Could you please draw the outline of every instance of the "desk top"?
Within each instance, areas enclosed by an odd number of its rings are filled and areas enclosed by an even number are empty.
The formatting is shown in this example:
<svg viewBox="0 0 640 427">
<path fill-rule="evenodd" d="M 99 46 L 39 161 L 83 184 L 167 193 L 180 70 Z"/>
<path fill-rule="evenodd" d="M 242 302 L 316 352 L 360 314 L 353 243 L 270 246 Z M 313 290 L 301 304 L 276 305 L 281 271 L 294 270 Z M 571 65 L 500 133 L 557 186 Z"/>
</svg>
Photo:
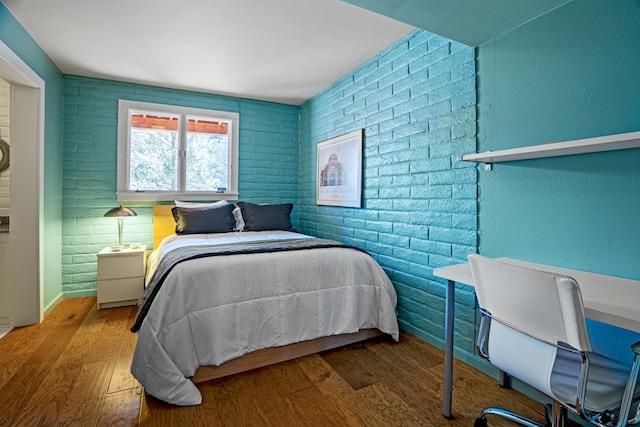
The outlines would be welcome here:
<svg viewBox="0 0 640 427">
<path fill-rule="evenodd" d="M 586 317 L 598 321 L 640 333 L 640 281 L 605 275 L 516 260 L 507 258 L 497 258 L 498 261 L 528 268 L 560 274 L 573 277 L 578 283 L 582 294 Z M 471 286 L 474 286 L 470 268 L 467 262 L 434 270 L 434 275 L 442 278 Z"/>
</svg>

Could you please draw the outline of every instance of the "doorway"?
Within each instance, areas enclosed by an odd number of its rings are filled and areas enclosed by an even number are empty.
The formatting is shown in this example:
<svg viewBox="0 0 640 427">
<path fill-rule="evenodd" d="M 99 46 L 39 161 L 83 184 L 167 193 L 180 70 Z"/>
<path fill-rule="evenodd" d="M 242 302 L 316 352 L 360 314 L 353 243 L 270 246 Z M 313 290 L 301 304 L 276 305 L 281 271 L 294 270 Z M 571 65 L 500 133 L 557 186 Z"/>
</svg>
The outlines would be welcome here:
<svg viewBox="0 0 640 427">
<path fill-rule="evenodd" d="M 10 182 L 9 281 L 9 327 L 13 327 L 39 323 L 44 318 L 43 301 L 43 262 L 42 249 L 43 219 L 42 192 L 43 186 L 44 110 L 45 82 L 5 44 L 0 41 L 0 77 L 10 84 L 10 122 L 11 154 L 10 158 L 11 178 Z"/>
</svg>

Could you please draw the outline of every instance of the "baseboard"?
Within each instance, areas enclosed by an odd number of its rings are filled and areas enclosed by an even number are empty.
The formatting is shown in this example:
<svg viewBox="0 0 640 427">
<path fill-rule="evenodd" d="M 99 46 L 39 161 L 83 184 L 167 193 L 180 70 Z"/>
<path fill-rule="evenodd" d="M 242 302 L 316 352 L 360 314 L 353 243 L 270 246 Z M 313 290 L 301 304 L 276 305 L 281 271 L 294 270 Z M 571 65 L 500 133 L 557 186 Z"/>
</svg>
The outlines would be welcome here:
<svg viewBox="0 0 640 427">
<path fill-rule="evenodd" d="M 91 290 L 85 290 L 71 291 L 63 292 L 63 298 L 67 299 L 68 298 L 75 298 L 82 297 L 97 296 L 97 292 L 96 288 Z"/>
<path fill-rule="evenodd" d="M 11 330 L 12 329 L 8 326 L 0 326 L 0 339 L 10 332 Z"/>
<path fill-rule="evenodd" d="M 46 318 L 57 305 L 64 299 L 64 296 L 61 292 L 49 305 L 45 307 L 44 312 L 44 317 Z"/>
</svg>

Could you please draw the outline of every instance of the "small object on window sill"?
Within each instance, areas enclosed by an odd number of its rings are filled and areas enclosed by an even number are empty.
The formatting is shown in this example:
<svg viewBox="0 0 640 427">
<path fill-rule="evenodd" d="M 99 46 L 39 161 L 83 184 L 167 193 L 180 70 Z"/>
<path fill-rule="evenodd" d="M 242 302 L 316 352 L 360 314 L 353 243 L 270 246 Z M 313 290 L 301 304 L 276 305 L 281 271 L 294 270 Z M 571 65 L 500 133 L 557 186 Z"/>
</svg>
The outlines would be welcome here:
<svg viewBox="0 0 640 427">
<path fill-rule="evenodd" d="M 216 191 L 218 193 L 223 193 L 225 192 L 227 188 L 225 187 L 218 187 Z"/>
</svg>

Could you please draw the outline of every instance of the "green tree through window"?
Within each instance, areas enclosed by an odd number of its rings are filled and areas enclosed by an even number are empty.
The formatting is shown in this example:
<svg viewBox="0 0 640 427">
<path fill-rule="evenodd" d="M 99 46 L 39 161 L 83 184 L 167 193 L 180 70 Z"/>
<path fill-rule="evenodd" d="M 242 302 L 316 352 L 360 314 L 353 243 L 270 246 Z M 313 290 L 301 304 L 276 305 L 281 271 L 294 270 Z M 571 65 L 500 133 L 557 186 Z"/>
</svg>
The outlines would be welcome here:
<svg viewBox="0 0 640 427">
<path fill-rule="evenodd" d="M 139 191 L 174 191 L 178 189 L 177 183 L 178 151 L 178 135 L 176 131 L 155 130 L 132 128 L 130 146 L 130 188 Z"/>
<path fill-rule="evenodd" d="M 191 200 L 232 199 L 237 196 L 238 144 L 239 114 L 185 107 L 120 100 L 119 105 L 118 168 L 118 200 Z"/>
</svg>

